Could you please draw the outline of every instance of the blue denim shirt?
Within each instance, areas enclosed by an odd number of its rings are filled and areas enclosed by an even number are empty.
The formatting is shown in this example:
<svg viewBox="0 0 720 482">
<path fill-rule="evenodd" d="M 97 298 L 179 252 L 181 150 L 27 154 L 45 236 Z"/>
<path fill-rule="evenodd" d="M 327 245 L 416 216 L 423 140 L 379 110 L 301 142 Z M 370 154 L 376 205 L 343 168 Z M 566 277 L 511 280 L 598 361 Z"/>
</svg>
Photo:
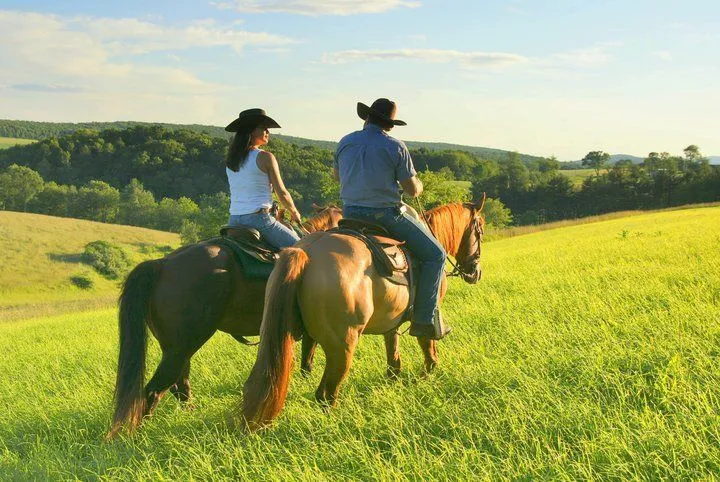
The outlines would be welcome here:
<svg viewBox="0 0 720 482">
<path fill-rule="evenodd" d="M 372 124 L 367 124 L 364 129 L 347 135 L 341 139 L 335 152 L 334 165 L 338 171 L 341 187 L 340 195 L 344 205 L 349 206 L 378 207 L 390 207 L 399 205 L 401 201 L 398 182 L 408 179 L 416 174 L 409 151 L 403 142 L 390 136 L 381 128 Z"/>
</svg>

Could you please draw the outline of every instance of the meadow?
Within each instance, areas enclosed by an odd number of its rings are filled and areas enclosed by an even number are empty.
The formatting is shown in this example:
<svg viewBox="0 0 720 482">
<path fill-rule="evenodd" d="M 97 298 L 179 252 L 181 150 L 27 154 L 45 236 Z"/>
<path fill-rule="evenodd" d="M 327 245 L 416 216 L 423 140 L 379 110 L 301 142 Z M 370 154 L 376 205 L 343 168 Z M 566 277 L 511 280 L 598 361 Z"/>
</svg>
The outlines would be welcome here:
<svg viewBox="0 0 720 482">
<path fill-rule="evenodd" d="M 583 182 L 587 177 L 594 176 L 596 173 L 594 169 L 574 169 L 570 170 L 559 170 L 558 172 L 564 175 L 569 178 L 573 185 L 573 186 L 577 187 L 581 186 Z M 605 170 L 602 171 L 605 172 Z"/>
<path fill-rule="evenodd" d="M 716 479 L 720 466 L 720 206 L 649 213 L 563 227 L 486 242 L 483 247 L 483 279 L 474 287 L 452 279 L 443 312 L 455 331 L 439 344 L 440 366 L 431 376 L 421 376 L 421 355 L 413 339 L 402 336 L 403 373 L 396 383 L 384 379 L 385 363 L 381 337 L 363 337 L 337 407 L 326 413 L 312 399 L 324 365 L 321 354 L 309 379 L 294 370 L 285 409 L 272 427 L 250 436 L 230 429 L 225 419 L 239 404 L 240 389 L 254 361 L 255 349 L 242 346 L 225 334 L 218 334 L 193 358 L 194 411 L 182 410 L 170 395 L 137 432 L 108 443 L 102 441 L 110 422 L 117 347 L 115 308 L 0 323 L 0 479 L 220 480 L 225 479 L 300 480 L 635 479 Z M 148 367 L 154 369 L 159 351 L 153 343 Z"/>
<path fill-rule="evenodd" d="M 100 308 L 113 306 L 118 293 L 118 281 L 105 279 L 80 260 L 85 244 L 101 239 L 123 247 L 135 263 L 150 258 L 159 257 L 162 252 L 179 245 L 179 236 L 175 234 L 129 226 L 107 224 L 91 221 L 0 210 L 0 321 L 44 314 L 54 314 L 64 311 L 74 311 L 86 307 Z M 71 282 L 72 276 L 82 276 L 92 282 L 92 289 L 81 289 Z"/>
<path fill-rule="evenodd" d="M 17 145 L 23 145 L 30 144 L 37 141 L 32 139 L 13 138 L 7 137 L 0 137 L 0 149 L 3 149 Z"/>
</svg>

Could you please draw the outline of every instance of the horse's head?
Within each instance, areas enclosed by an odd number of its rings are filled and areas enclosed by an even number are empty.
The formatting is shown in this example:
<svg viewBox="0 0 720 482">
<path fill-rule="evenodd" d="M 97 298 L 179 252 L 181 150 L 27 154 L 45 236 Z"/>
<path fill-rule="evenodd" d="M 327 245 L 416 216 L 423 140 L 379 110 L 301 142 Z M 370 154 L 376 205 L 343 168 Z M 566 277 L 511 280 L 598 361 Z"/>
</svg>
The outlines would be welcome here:
<svg viewBox="0 0 720 482">
<path fill-rule="evenodd" d="M 304 226 L 309 232 L 322 231 L 338 226 L 338 222 L 342 217 L 342 209 L 332 204 L 325 206 L 320 206 L 314 203 L 313 203 L 312 207 L 316 214 L 305 222 Z"/>
<path fill-rule="evenodd" d="M 481 212 L 485 204 L 486 196 L 484 192 L 482 198 L 476 203 L 466 203 L 462 206 L 470 212 L 469 221 L 466 226 L 456 255 L 456 259 L 458 263 L 456 269 L 461 277 L 467 282 L 471 284 L 477 283 L 480 279 L 482 274 L 482 270 L 480 265 L 482 237 L 483 239 L 485 219 Z"/>
</svg>

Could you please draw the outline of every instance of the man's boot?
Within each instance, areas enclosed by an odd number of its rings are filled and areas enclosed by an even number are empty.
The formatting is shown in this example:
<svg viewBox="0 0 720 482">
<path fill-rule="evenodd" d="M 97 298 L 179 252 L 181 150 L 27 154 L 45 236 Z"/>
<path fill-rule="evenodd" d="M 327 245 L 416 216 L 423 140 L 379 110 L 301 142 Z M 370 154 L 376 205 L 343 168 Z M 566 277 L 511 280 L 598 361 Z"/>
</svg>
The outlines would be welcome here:
<svg viewBox="0 0 720 482">
<path fill-rule="evenodd" d="M 412 322 L 410 329 L 410 335 L 415 337 L 428 338 L 434 340 L 439 340 L 441 339 L 453 330 L 443 322 L 439 308 L 434 311 L 433 315 L 432 324 Z"/>
</svg>

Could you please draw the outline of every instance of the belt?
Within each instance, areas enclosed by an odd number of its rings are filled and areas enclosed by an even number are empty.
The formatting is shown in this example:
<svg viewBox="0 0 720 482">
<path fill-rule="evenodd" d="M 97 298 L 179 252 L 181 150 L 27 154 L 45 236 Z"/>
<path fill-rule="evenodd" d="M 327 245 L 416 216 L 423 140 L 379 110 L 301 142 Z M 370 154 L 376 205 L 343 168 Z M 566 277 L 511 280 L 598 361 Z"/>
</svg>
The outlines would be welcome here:
<svg viewBox="0 0 720 482">
<path fill-rule="evenodd" d="M 263 207 L 254 212 L 251 214 L 266 213 L 270 213 L 270 208 L 266 207 Z"/>
</svg>

